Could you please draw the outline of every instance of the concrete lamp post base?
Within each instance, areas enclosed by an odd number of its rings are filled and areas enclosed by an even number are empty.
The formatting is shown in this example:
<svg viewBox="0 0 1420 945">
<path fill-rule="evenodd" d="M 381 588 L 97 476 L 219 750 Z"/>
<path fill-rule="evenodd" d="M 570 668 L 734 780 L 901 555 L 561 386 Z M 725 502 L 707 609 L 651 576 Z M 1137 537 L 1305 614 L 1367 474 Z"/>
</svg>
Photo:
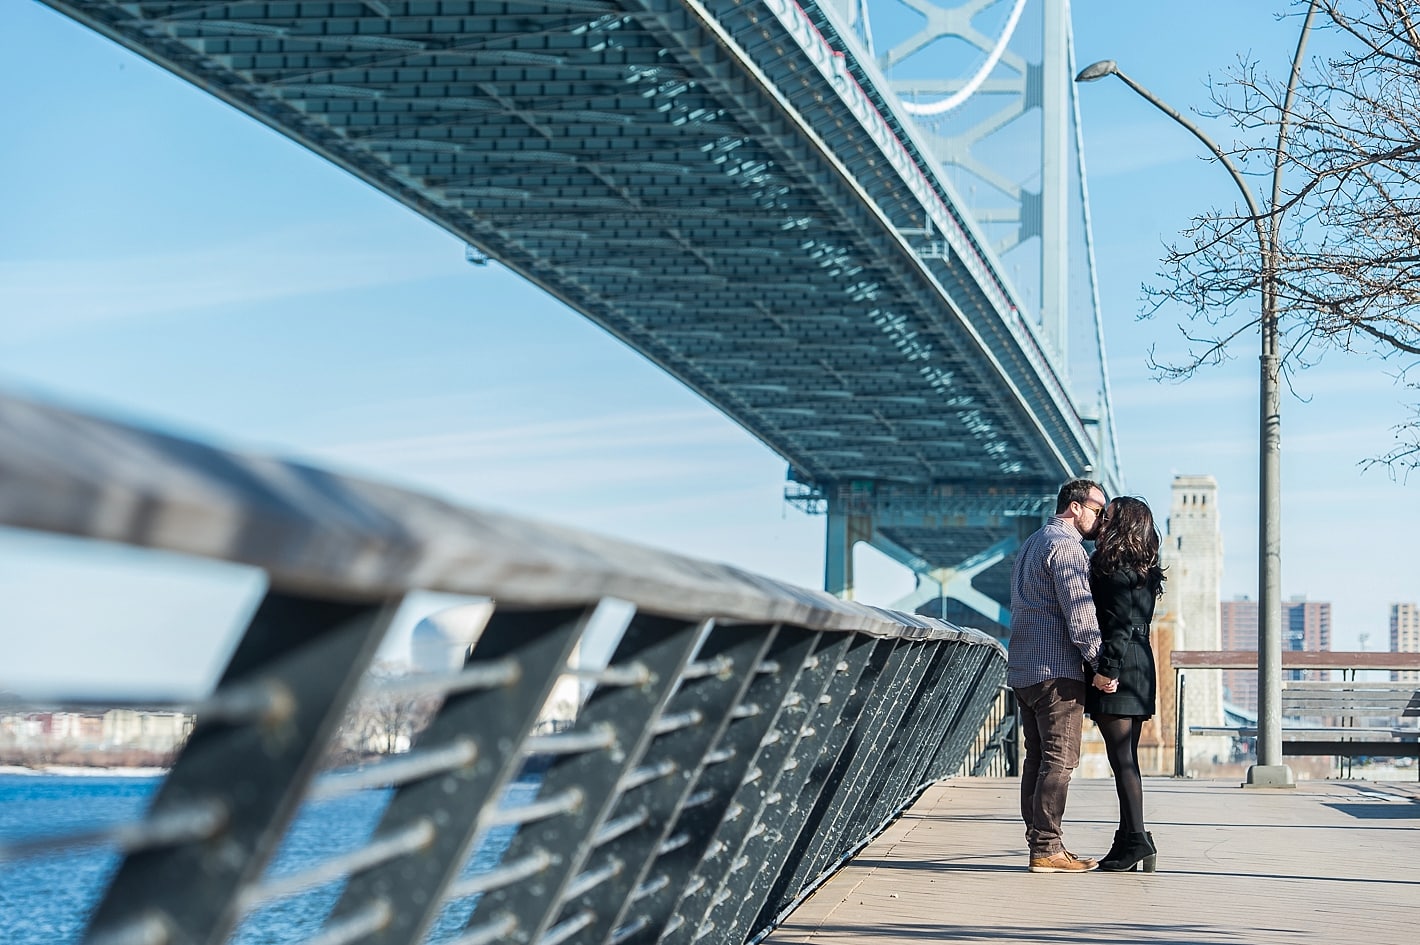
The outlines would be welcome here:
<svg viewBox="0 0 1420 945">
<path fill-rule="evenodd" d="M 1292 771 L 1288 765 L 1264 765 L 1258 764 L 1249 768 L 1246 775 L 1247 779 L 1242 786 L 1246 788 L 1296 788 L 1296 783 Z"/>
</svg>

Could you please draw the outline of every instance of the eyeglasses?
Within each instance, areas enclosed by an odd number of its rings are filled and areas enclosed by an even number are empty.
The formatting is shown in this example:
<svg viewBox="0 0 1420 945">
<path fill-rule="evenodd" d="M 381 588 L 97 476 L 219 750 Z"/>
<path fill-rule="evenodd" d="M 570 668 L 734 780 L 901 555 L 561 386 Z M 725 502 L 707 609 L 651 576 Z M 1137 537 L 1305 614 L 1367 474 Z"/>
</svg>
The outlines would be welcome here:
<svg viewBox="0 0 1420 945">
<path fill-rule="evenodd" d="M 1091 511 L 1098 517 L 1102 515 L 1105 510 L 1105 507 L 1097 507 L 1084 502 L 1081 502 L 1082 507 Z"/>
</svg>

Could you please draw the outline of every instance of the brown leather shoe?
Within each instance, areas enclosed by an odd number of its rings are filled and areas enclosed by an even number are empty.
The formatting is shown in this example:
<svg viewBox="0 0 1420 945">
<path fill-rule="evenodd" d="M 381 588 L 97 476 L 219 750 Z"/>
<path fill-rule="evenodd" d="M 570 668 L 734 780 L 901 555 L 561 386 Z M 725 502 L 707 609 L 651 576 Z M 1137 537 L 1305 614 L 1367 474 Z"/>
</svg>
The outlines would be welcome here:
<svg viewBox="0 0 1420 945">
<path fill-rule="evenodd" d="M 1050 856 L 1040 857 L 1031 857 L 1028 871 L 1034 872 L 1049 873 L 1061 872 L 1070 873 L 1081 873 L 1091 871 L 1097 868 L 1098 864 L 1094 860 L 1078 858 L 1064 849 Z"/>
</svg>

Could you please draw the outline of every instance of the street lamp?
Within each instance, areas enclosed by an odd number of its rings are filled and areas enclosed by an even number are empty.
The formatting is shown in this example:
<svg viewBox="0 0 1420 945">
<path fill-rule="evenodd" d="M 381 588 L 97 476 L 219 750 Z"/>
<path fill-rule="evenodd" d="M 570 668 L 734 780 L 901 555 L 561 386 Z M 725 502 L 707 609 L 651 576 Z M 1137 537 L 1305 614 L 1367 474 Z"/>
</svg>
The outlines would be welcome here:
<svg viewBox="0 0 1420 945">
<path fill-rule="evenodd" d="M 1197 126 L 1122 71 L 1112 59 L 1087 65 L 1075 78 L 1075 82 L 1090 82 L 1112 75 L 1194 135 L 1228 171 L 1245 200 L 1257 238 L 1260 265 L 1261 327 L 1259 452 L 1258 730 L 1256 763 L 1248 769 L 1246 785 L 1256 787 L 1294 787 L 1293 771 L 1281 761 L 1281 562 L 1279 337 L 1276 301 L 1276 273 L 1282 157 L 1302 58 L 1319 0 L 1312 0 L 1302 27 L 1284 103 L 1273 169 L 1273 191 L 1269 214 L 1262 213 L 1252 191 L 1226 153 Z"/>
</svg>

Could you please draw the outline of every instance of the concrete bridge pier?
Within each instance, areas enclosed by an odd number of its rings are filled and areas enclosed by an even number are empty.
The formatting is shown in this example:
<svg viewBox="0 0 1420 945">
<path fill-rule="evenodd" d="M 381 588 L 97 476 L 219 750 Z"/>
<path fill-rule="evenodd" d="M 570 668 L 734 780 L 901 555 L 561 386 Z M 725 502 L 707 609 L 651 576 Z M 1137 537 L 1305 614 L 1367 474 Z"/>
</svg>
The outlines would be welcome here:
<svg viewBox="0 0 1420 945">
<path fill-rule="evenodd" d="M 973 578 L 1013 555 L 1020 541 L 1013 536 L 1001 540 L 989 548 L 953 566 L 922 569 L 904 560 L 887 547 L 879 548 L 891 557 L 912 568 L 917 580 L 917 585 L 913 592 L 894 603 L 892 609 L 915 613 L 925 604 L 934 599 L 944 602 L 949 599 L 958 601 L 1003 627 L 1010 624 L 1009 601 L 998 601 L 977 590 L 972 582 Z"/>
<path fill-rule="evenodd" d="M 1054 498 L 1034 491 L 1002 490 L 997 494 L 980 487 L 955 492 L 952 487 L 910 490 L 894 485 L 865 481 L 856 481 L 820 490 L 826 515 L 825 590 L 843 599 L 854 599 L 853 548 L 862 541 L 912 571 L 917 582 L 914 591 L 891 605 L 896 610 L 929 614 L 983 629 L 1003 639 L 1009 632 L 1009 573 L 1016 549 L 1043 521 Z"/>
</svg>

